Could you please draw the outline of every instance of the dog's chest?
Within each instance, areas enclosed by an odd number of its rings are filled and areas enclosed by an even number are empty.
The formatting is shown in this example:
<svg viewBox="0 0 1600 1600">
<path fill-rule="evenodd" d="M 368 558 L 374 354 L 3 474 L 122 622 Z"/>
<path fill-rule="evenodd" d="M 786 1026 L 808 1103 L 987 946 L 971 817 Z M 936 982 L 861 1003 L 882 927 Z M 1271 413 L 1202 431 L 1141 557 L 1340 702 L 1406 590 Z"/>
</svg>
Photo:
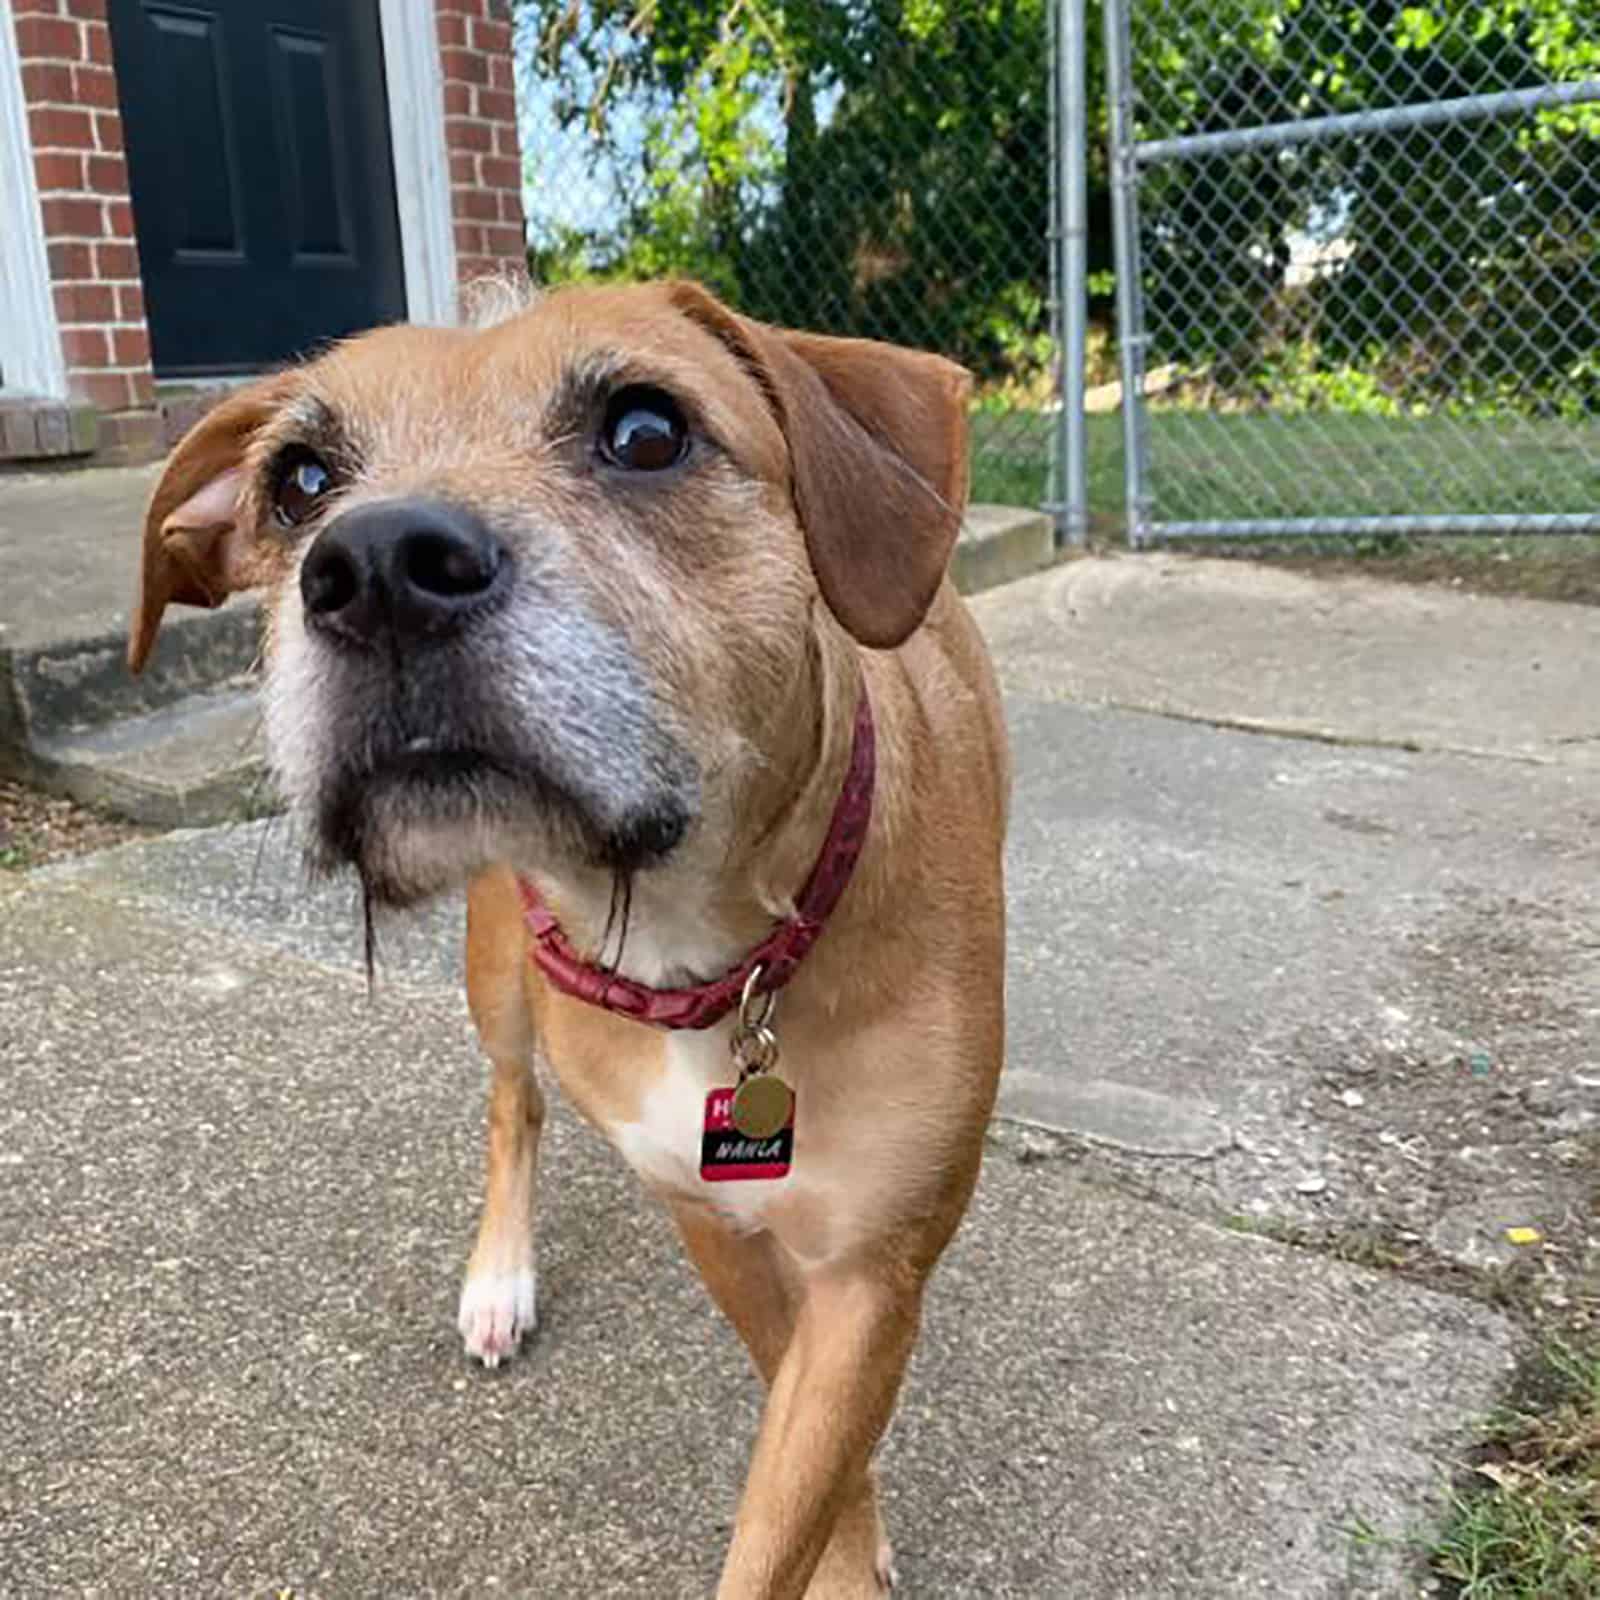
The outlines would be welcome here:
<svg viewBox="0 0 1600 1600">
<path fill-rule="evenodd" d="M 736 1227 L 762 1228 L 773 1205 L 791 1192 L 794 1176 L 708 1183 L 699 1174 L 707 1097 L 712 1089 L 733 1085 L 737 1075 L 728 1047 L 730 1022 L 702 1032 L 677 1032 L 668 1036 L 663 1065 L 654 1083 L 642 1094 L 635 1119 L 611 1126 L 609 1135 L 630 1165 L 649 1183 L 713 1207 Z"/>
</svg>

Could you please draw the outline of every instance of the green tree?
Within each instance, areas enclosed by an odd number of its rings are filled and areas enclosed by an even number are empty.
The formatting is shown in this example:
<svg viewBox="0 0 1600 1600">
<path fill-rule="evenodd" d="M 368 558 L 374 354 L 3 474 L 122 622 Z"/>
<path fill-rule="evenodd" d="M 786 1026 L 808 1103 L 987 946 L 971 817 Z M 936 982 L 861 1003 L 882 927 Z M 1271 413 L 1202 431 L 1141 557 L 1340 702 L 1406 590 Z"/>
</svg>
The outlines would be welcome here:
<svg viewBox="0 0 1600 1600">
<path fill-rule="evenodd" d="M 556 110 L 562 128 L 583 137 L 591 166 L 617 174 L 616 225 L 538 262 L 539 269 L 629 276 L 684 270 L 705 278 L 754 315 L 938 348 L 992 376 L 1036 369 L 1048 359 L 1049 57 L 1045 0 L 731 0 L 721 9 L 681 0 L 581 0 L 565 8 L 525 5 L 537 38 L 533 58 L 542 83 L 577 85 Z"/>
<path fill-rule="evenodd" d="M 1178 355 L 1235 393 L 1275 364 L 1365 369 L 1401 407 L 1446 401 L 1482 410 L 1510 405 L 1588 415 L 1600 408 L 1600 281 L 1600 106 L 1480 119 L 1163 165 L 1151 178 L 1144 209 L 1148 301 L 1162 354 Z M 1165 27 L 1142 48 L 1146 136 L 1207 131 L 1600 77 L 1600 2 L 1587 0 L 1444 0 L 1418 7 L 1387 0 L 1293 0 L 1255 8 L 1242 25 L 1223 27 L 1187 6 L 1188 26 Z M 1313 283 L 1285 293 L 1284 272 L 1295 236 L 1338 242 L 1342 259 Z"/>
</svg>

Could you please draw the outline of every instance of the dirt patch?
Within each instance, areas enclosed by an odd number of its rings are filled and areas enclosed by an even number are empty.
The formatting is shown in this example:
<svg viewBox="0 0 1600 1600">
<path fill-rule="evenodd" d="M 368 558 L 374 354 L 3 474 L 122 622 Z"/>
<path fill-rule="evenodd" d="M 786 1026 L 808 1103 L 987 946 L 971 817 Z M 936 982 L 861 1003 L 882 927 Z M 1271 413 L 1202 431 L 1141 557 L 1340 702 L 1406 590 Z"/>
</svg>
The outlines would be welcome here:
<svg viewBox="0 0 1600 1600">
<path fill-rule="evenodd" d="M 46 796 L 14 782 L 0 779 L 0 871 L 22 871 L 60 859 L 103 849 L 132 839 L 148 836 L 153 830 L 113 818 L 58 797 Z"/>
<path fill-rule="evenodd" d="M 1495 539 L 1479 538 L 1408 539 L 1382 537 L 1365 541 L 1210 541 L 1195 553 L 1261 562 L 1314 576 L 1355 575 L 1373 579 L 1452 588 L 1469 592 L 1600 606 L 1600 539 L 1579 535 Z"/>
<path fill-rule="evenodd" d="M 1250 1232 L 1485 1299 L 1568 1334 L 1600 1329 L 1600 988 L 1600 908 L 1578 887 L 1561 899 L 1496 898 L 1462 891 L 1400 950 L 1379 1019 L 1295 1034 L 1275 1045 L 1284 1074 L 1266 1098 L 1237 1112 L 1232 1147 L 1207 1160 L 1144 1157 L 1070 1138 L 1001 1131 L 999 1140 L 1024 1159 L 1063 1158 L 1081 1164 L 1086 1176 Z"/>
</svg>

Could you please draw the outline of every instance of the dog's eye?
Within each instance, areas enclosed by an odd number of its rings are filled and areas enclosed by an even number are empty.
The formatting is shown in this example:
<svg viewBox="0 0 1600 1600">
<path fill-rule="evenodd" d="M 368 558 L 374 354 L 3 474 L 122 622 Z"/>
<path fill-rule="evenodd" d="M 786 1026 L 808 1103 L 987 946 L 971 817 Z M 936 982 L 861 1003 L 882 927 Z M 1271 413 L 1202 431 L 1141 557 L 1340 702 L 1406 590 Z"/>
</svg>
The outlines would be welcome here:
<svg viewBox="0 0 1600 1600">
<path fill-rule="evenodd" d="M 673 466 L 683 458 L 688 444 L 688 427 L 681 411 L 669 395 L 654 387 L 636 386 L 620 390 L 609 400 L 600 440 L 603 457 L 614 465 L 633 471 L 656 472 Z"/>
<path fill-rule="evenodd" d="M 309 450 L 298 448 L 286 453 L 276 468 L 272 497 L 274 514 L 283 527 L 295 527 L 306 520 L 333 485 L 333 475 L 326 463 Z"/>
</svg>

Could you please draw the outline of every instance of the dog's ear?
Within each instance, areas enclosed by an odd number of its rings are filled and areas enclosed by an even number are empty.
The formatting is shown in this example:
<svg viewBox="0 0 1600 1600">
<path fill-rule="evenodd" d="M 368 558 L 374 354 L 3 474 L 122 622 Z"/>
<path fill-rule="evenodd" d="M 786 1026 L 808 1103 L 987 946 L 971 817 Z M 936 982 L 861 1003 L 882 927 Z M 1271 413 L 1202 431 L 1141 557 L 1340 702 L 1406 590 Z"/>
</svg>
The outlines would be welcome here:
<svg viewBox="0 0 1600 1600">
<path fill-rule="evenodd" d="M 815 576 L 828 607 L 851 634 L 867 646 L 897 646 L 917 628 L 936 594 L 960 528 L 968 488 L 967 401 L 972 380 L 963 367 L 933 355 L 875 342 L 782 331 L 734 314 L 696 284 L 680 283 L 669 287 L 674 306 L 726 342 L 762 386 L 789 446 L 794 500 Z"/>
<path fill-rule="evenodd" d="M 128 648 L 129 667 L 137 674 L 150 654 L 166 605 L 174 603 L 213 607 L 250 582 L 244 563 L 250 531 L 240 524 L 241 500 L 245 484 L 244 457 L 252 436 L 276 411 L 293 387 L 295 374 L 282 372 L 240 390 L 219 403 L 184 437 L 170 457 L 153 494 L 145 517 L 139 583 Z"/>
</svg>

